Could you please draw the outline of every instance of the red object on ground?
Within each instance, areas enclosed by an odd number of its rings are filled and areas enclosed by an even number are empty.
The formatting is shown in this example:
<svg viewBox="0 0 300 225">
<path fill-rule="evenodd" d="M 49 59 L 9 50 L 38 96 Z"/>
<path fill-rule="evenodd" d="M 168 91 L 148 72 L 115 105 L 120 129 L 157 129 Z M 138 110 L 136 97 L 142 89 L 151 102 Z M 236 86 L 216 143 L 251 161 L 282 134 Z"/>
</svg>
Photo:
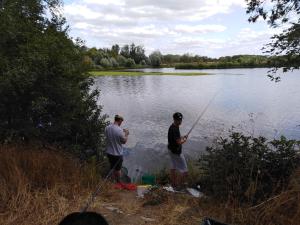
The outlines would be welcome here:
<svg viewBox="0 0 300 225">
<path fill-rule="evenodd" d="M 137 190 L 137 185 L 129 183 L 128 184 L 122 183 L 116 183 L 114 186 L 115 189 L 126 190 L 134 191 Z"/>
</svg>

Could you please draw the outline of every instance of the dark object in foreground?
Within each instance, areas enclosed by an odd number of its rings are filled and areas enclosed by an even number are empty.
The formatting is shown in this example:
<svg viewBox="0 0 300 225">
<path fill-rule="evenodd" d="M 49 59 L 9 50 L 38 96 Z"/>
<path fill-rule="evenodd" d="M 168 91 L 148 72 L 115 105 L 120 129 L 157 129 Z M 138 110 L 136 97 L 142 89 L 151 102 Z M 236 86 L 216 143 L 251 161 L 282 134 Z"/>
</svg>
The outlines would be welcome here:
<svg viewBox="0 0 300 225">
<path fill-rule="evenodd" d="M 201 225 L 227 225 L 229 224 L 225 224 L 209 218 L 205 218 L 202 223 Z"/>
<path fill-rule="evenodd" d="M 70 214 L 63 219 L 59 224 L 60 225 L 109 225 L 108 223 L 103 216 L 97 213 L 93 212 L 86 212 L 82 213 L 77 212 Z"/>
</svg>

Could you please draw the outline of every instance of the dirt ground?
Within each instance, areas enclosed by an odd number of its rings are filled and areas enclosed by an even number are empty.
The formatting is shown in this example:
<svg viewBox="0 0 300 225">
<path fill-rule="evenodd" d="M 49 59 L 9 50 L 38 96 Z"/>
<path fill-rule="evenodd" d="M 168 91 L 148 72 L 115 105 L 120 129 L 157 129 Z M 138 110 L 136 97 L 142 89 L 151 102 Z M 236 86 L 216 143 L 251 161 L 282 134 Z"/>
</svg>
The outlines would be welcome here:
<svg viewBox="0 0 300 225">
<path fill-rule="evenodd" d="M 135 191 L 117 190 L 112 190 L 103 196 L 99 195 L 90 210 L 91 211 L 95 211 L 101 213 L 106 218 L 110 225 L 135 225 L 150 224 L 171 225 L 182 224 L 197 225 L 201 224 L 202 218 L 203 218 L 199 209 L 198 205 L 199 199 L 185 194 L 178 194 L 170 193 L 160 189 L 158 189 L 148 194 L 143 198 L 138 198 Z"/>
</svg>

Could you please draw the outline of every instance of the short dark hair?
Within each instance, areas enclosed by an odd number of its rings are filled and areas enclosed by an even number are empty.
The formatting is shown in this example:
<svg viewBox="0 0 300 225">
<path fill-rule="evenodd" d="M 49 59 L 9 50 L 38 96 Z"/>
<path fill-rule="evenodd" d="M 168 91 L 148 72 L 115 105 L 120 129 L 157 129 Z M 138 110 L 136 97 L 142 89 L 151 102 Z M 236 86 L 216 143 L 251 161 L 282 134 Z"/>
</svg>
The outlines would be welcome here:
<svg viewBox="0 0 300 225">
<path fill-rule="evenodd" d="M 122 116 L 118 115 L 115 115 L 114 120 L 117 121 L 123 121 L 124 120 Z"/>
</svg>

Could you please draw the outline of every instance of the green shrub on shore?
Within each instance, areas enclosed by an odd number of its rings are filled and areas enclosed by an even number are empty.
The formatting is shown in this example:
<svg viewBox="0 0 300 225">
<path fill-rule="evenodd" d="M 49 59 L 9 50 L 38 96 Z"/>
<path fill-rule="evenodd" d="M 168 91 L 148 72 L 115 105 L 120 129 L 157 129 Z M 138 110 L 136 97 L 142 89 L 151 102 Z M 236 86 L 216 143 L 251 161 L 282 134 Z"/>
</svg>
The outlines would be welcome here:
<svg viewBox="0 0 300 225">
<path fill-rule="evenodd" d="M 268 141 L 263 137 L 256 138 L 249 136 L 245 136 L 240 133 L 233 132 L 228 139 L 220 139 L 215 147 L 207 147 L 207 154 L 202 156 L 199 163 L 202 171 L 201 184 L 207 194 L 216 198 L 225 200 L 232 199 L 236 199 L 240 202 L 256 203 L 282 191 L 286 188 L 291 175 L 299 166 L 299 151 L 300 141 L 288 140 L 282 136 L 279 140 Z"/>
</svg>

